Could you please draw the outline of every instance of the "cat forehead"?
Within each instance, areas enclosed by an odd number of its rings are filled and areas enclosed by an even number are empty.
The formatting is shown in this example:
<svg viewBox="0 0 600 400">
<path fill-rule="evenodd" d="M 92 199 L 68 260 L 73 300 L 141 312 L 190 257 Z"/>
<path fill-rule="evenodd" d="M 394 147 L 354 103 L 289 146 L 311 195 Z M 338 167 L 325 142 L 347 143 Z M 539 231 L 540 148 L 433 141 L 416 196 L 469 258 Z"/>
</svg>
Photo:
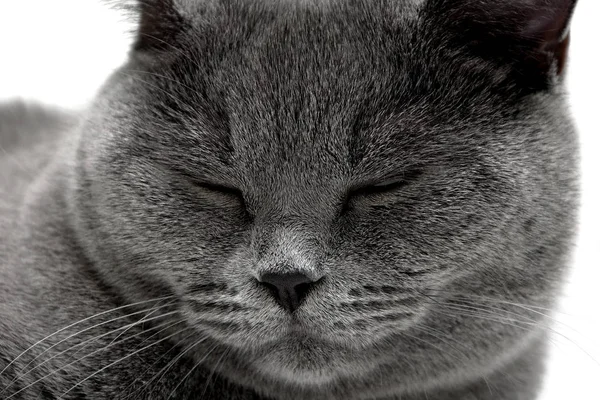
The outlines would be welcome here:
<svg viewBox="0 0 600 400">
<path fill-rule="evenodd" d="M 181 41 L 165 48 L 175 56 L 167 66 L 154 62 L 157 68 L 136 81 L 138 85 L 156 75 L 166 75 L 167 79 L 148 85 L 146 99 L 152 99 L 152 103 L 166 105 L 176 114 L 192 112 L 185 122 L 198 135 L 203 159 L 230 160 L 260 169 L 266 164 L 287 160 L 307 160 L 305 171 L 312 169 L 316 171 L 336 165 L 348 167 L 366 158 L 372 171 L 396 157 L 399 165 L 406 164 L 407 143 L 411 145 L 412 155 L 417 158 L 417 145 L 427 145 L 427 138 L 453 138 L 465 131 L 473 117 L 483 119 L 507 107 L 515 93 L 514 86 L 502 84 L 494 69 L 483 60 L 457 57 L 455 49 L 443 48 L 431 25 L 423 24 L 414 8 L 419 2 L 385 1 L 372 3 L 332 1 L 333 7 L 323 7 L 316 12 L 310 7 L 243 7 L 267 1 L 229 1 L 201 2 L 204 6 L 213 4 L 220 16 L 207 18 L 204 26 L 194 26 Z M 388 12 L 391 5 L 398 7 L 394 12 Z M 451 141 L 445 140 L 444 147 L 449 148 Z M 199 127 L 197 115 L 203 120 Z"/>
<path fill-rule="evenodd" d="M 271 7 L 229 10 L 212 29 L 193 29 L 186 43 L 187 59 L 180 57 L 179 62 L 184 64 L 192 62 L 191 68 L 205 85 L 210 86 L 227 97 L 229 109 L 241 114 L 261 108 L 263 117 L 269 110 L 274 114 L 289 113 L 318 115 L 322 118 L 338 114 L 362 103 L 380 102 L 376 108 L 380 111 L 390 104 L 390 96 L 396 96 L 403 91 L 402 87 L 425 76 L 423 68 L 422 45 L 414 42 L 415 31 L 419 29 L 415 14 L 402 12 L 392 13 L 382 10 L 384 2 L 368 7 L 335 0 L 335 7 L 314 12 L 305 7 Z M 265 0 L 232 2 L 244 4 L 266 4 Z M 182 75 L 188 74 L 190 70 L 176 66 Z M 317 1 L 312 3 L 322 6 L 323 2 Z M 324 107 L 334 112 L 326 113 Z M 289 1 L 296 5 L 303 2 Z M 278 4 L 287 2 L 273 1 Z"/>
<path fill-rule="evenodd" d="M 306 9 L 323 9 L 328 7 L 346 3 L 360 3 L 360 1 L 336 0 L 230 0 L 226 2 L 235 6 L 254 5 L 273 7 L 280 7 L 278 6 Z M 174 7 L 180 13 L 185 16 L 194 17 L 204 13 L 208 10 L 215 9 L 223 4 L 223 0 L 173 0 Z M 396 3 L 395 6 L 405 6 L 403 5 L 419 6 L 423 4 L 426 0 L 396 0 L 391 3 Z"/>
<path fill-rule="evenodd" d="M 297 130 L 299 125 L 304 131 L 339 127 L 352 128 L 352 125 L 394 106 L 392 99 L 402 92 L 401 86 L 408 84 L 411 78 L 405 70 L 419 68 L 410 60 L 418 60 L 417 48 L 402 45 L 413 27 L 401 26 L 391 32 L 384 28 L 385 23 L 369 12 L 365 14 L 353 8 L 346 10 L 351 15 L 342 17 L 334 13 L 325 17 L 301 10 L 294 11 L 292 15 L 270 9 L 257 12 L 257 20 L 249 15 L 229 15 L 207 36 L 205 29 L 192 30 L 185 48 L 173 50 L 177 59 L 167 67 L 160 66 L 151 73 L 170 74 L 169 87 L 175 82 L 184 82 L 198 91 L 186 95 L 196 95 L 201 91 L 207 98 L 205 103 L 217 104 L 234 122 L 250 124 L 255 132 Z M 175 94 L 187 102 L 195 100 L 185 99 L 187 88 L 179 88 Z M 242 24 L 232 24 L 230 19 L 241 18 Z M 371 28 L 364 26 L 367 18 L 372 24 Z"/>
</svg>

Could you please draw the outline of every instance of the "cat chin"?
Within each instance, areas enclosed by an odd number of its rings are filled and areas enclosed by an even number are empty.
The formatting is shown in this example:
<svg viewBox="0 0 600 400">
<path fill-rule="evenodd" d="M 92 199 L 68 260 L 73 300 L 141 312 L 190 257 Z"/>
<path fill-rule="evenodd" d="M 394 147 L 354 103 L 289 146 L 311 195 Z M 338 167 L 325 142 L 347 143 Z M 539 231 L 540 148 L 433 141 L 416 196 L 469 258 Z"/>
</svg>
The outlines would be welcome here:
<svg viewBox="0 0 600 400">
<path fill-rule="evenodd" d="M 338 365 L 328 365 L 320 368 L 313 366 L 312 367 L 291 361 L 292 357 L 289 359 L 285 361 L 274 357 L 266 357 L 254 363 L 254 366 L 259 373 L 269 379 L 282 382 L 286 384 L 298 386 L 302 388 L 315 388 L 333 384 L 341 379 L 354 374 L 359 375 L 362 371 L 355 371 L 356 366 L 342 363 Z"/>
<path fill-rule="evenodd" d="M 306 388 L 314 388 L 332 384 L 339 380 L 353 376 L 360 376 L 369 372 L 368 363 L 353 363 L 347 356 L 347 349 L 343 349 L 330 343 L 313 338 L 294 336 L 292 335 L 277 343 L 273 343 L 262 351 L 262 355 L 252 362 L 254 369 L 266 378 Z"/>
<path fill-rule="evenodd" d="M 297 385 L 305 388 L 326 385 L 334 383 L 340 376 L 330 371 L 308 370 L 300 370 L 287 367 L 279 363 L 263 363 L 258 365 L 257 366 L 260 373 L 268 378 L 278 381 L 282 381 L 287 384 Z"/>
</svg>

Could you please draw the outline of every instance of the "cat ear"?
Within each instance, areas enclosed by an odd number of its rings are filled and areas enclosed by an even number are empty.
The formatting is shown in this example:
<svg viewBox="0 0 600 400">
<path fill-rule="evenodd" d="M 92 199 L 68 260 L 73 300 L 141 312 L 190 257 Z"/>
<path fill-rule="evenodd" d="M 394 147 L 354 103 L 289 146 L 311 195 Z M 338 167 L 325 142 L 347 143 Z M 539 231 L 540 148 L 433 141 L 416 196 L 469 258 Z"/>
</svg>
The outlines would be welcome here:
<svg viewBox="0 0 600 400">
<path fill-rule="evenodd" d="M 426 7 L 433 13 L 439 24 L 450 31 L 451 41 L 462 48 L 466 48 L 475 55 L 495 63 L 512 67 L 514 75 L 522 84 L 534 89 L 547 88 L 555 78 L 563 75 L 567 58 L 569 39 L 569 23 L 577 0 L 431 0 Z"/>
<path fill-rule="evenodd" d="M 184 31 L 186 24 L 185 20 L 178 11 L 174 2 L 176 0 L 138 0 L 136 5 L 138 16 L 139 24 L 136 38 L 133 49 L 137 51 L 147 51 L 167 49 L 174 46 L 177 41 L 177 37 Z"/>
</svg>

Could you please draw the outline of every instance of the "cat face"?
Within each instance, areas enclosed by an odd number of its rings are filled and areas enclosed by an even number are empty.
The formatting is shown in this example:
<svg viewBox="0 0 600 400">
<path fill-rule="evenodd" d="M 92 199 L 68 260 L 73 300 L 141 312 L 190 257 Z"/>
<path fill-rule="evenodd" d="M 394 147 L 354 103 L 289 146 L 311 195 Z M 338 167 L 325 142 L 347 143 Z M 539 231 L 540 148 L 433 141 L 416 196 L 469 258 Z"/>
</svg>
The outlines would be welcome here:
<svg viewBox="0 0 600 400">
<path fill-rule="evenodd" d="M 188 340 L 206 339 L 197 352 L 199 358 L 209 344 L 227 349 L 216 368 L 229 377 L 260 385 L 261 379 L 312 387 L 346 381 L 366 382 L 394 371 L 395 379 L 408 382 L 416 376 L 433 382 L 461 370 L 482 368 L 500 354 L 510 352 L 529 336 L 525 331 L 497 320 L 473 316 L 472 300 L 495 299 L 493 306 L 509 310 L 509 303 L 548 305 L 558 282 L 570 238 L 574 193 L 573 132 L 559 90 L 566 48 L 562 39 L 572 3 L 556 1 L 551 16 L 523 13 L 523 20 L 514 19 L 518 5 L 499 6 L 496 15 L 490 14 L 485 35 L 469 16 L 482 11 L 469 1 L 373 2 L 272 3 L 267 1 L 157 2 L 144 3 L 139 36 L 129 61 L 105 86 L 86 122 L 79 151 L 80 225 L 96 239 L 90 244 L 104 278 L 130 298 L 143 298 L 151 293 L 174 294 L 186 322 L 197 334 Z M 540 39 L 537 30 L 552 25 L 556 36 Z M 467 353 L 451 351 L 453 340 L 477 351 Z M 479 36 L 466 36 L 466 23 Z M 150 13 L 146 7 L 160 7 L 160 13 Z"/>
</svg>

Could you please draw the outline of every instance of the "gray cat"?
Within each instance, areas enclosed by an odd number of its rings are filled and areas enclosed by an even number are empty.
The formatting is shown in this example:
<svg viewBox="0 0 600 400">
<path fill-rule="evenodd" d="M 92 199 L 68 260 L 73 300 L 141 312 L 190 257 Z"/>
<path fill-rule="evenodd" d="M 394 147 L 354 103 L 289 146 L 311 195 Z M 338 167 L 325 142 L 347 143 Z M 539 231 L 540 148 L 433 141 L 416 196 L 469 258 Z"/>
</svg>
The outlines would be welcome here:
<svg viewBox="0 0 600 400">
<path fill-rule="evenodd" d="M 0 110 L 0 399 L 272 399 L 533 400 L 543 375 L 548 320 L 563 276 L 573 236 L 577 194 L 577 141 L 565 101 L 564 81 L 568 42 L 568 24 L 576 0 L 143 0 L 127 8 L 139 13 L 139 29 L 127 63 L 110 78 L 87 111 L 77 115 L 23 104 L 7 104 Z"/>
</svg>

